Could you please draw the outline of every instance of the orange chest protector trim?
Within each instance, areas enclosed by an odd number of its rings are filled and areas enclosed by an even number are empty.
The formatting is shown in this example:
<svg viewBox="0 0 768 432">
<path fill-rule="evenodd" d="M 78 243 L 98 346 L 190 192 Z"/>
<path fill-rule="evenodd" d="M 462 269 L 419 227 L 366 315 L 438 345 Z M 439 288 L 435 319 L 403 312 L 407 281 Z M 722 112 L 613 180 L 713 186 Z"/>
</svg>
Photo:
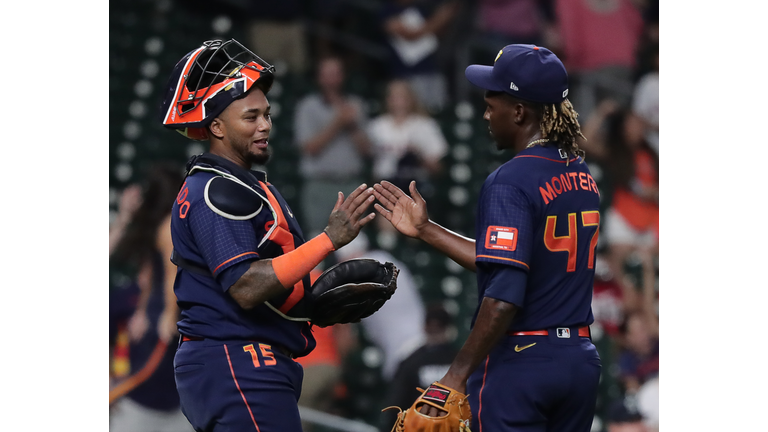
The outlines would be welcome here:
<svg viewBox="0 0 768 432">
<path fill-rule="evenodd" d="M 272 210 L 275 222 L 271 233 L 266 239 L 280 246 L 285 254 L 296 249 L 294 236 L 289 227 L 286 219 L 282 211 L 282 207 L 276 198 L 271 192 L 269 188 L 269 183 L 260 182 L 259 183 L 262 189 L 266 194 Z M 301 280 L 294 285 L 293 290 L 282 306 L 277 309 L 284 314 L 285 314 L 299 302 L 304 297 L 305 291 L 304 280 Z"/>
</svg>

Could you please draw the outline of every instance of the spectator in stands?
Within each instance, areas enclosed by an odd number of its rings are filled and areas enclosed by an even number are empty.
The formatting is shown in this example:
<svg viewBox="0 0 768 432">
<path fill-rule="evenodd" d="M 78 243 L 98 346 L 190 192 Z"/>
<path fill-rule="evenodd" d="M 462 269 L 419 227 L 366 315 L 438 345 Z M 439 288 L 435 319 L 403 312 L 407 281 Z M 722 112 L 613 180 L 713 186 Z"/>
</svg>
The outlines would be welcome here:
<svg viewBox="0 0 768 432">
<path fill-rule="evenodd" d="M 301 0 L 305 8 L 307 8 L 312 20 L 309 24 L 316 29 L 312 35 L 312 49 L 314 50 L 315 58 L 322 58 L 334 55 L 335 52 L 339 52 L 345 48 L 344 44 L 340 39 L 344 37 L 343 33 L 349 34 L 350 21 L 357 11 L 345 0 Z"/>
<path fill-rule="evenodd" d="M 501 48 L 510 44 L 531 44 L 546 47 L 562 58 L 554 11 L 554 0 L 479 0 L 467 3 L 473 5 L 467 14 L 467 31 L 463 32 L 457 48 L 453 54 L 456 58 L 463 80 L 458 80 L 455 84 L 456 100 L 467 100 L 470 92 L 476 92 L 481 100 L 483 91 L 465 81 L 463 71 L 467 64 L 476 63 L 487 63 L 496 57 Z"/>
<path fill-rule="evenodd" d="M 406 410 L 413 403 L 418 395 L 417 387 L 425 389 L 431 384 L 444 376 L 450 366 L 452 360 L 459 351 L 453 344 L 455 337 L 455 329 L 452 324 L 453 320 L 446 310 L 439 304 L 433 304 L 428 307 L 423 325 L 426 336 L 425 343 L 400 363 L 391 382 L 384 402 L 385 406 L 396 406 Z M 382 413 L 380 424 L 383 432 L 389 431 L 397 415 L 397 410 L 389 410 Z"/>
<path fill-rule="evenodd" d="M 619 363 L 621 374 L 621 378 L 625 391 L 630 394 L 636 394 L 646 382 L 658 377 L 659 371 L 659 330 L 656 297 L 656 270 L 653 253 L 646 249 L 639 254 L 642 264 L 642 280 L 641 299 L 636 310 L 629 312 L 620 328 L 622 350 L 619 357 Z"/>
<path fill-rule="evenodd" d="M 606 432 L 650 432 L 643 422 L 643 417 L 637 409 L 634 402 L 624 399 L 613 402 L 608 408 L 606 422 Z"/>
<path fill-rule="evenodd" d="M 173 362 L 176 345 L 178 309 L 173 288 L 176 268 L 169 260 L 173 246 L 170 233 L 170 211 L 182 180 L 181 171 L 173 166 L 154 166 L 149 170 L 140 201 L 127 224 L 116 226 L 110 233 L 110 271 L 131 275 L 129 283 L 136 281 L 139 294 L 127 327 L 129 339 L 128 354 L 132 374 L 110 388 L 110 404 L 113 408 L 110 417 L 110 432 L 159 431 L 165 432 L 192 431 L 191 426 L 181 411 L 174 377 Z M 137 198 L 128 196 L 122 201 L 126 203 Z M 111 287 L 111 292 L 120 292 L 119 287 Z M 127 194 L 134 194 L 136 189 L 128 189 Z"/>
<path fill-rule="evenodd" d="M 592 303 L 592 309 L 595 321 L 592 327 L 599 326 L 610 337 L 617 337 L 619 334 L 619 327 L 624 320 L 626 295 L 623 287 L 627 287 L 627 284 L 620 284 L 610 269 L 607 258 L 604 253 L 598 252 L 595 261 L 595 276 Z"/>
<path fill-rule="evenodd" d="M 423 343 L 426 337 L 423 327 L 424 323 L 425 309 L 412 274 L 405 263 L 398 260 L 388 252 L 380 249 L 371 249 L 367 235 L 362 232 L 351 243 L 335 252 L 338 261 L 344 261 L 357 258 L 368 258 L 377 260 L 381 262 L 392 262 L 400 271 L 397 282 L 397 292 L 373 315 L 361 321 L 362 327 L 369 339 L 383 352 L 382 375 L 385 380 L 391 380 L 397 365 Z"/>
<path fill-rule="evenodd" d="M 635 0 L 640 2 L 644 24 L 644 29 L 640 38 L 639 45 L 636 55 L 638 60 L 637 63 L 635 78 L 638 79 L 647 73 L 657 69 L 658 65 L 654 66 L 654 52 L 658 52 L 659 38 L 659 0 Z"/>
<path fill-rule="evenodd" d="M 658 44 L 659 40 L 659 26 L 660 0 L 640 0 L 640 3 L 644 5 L 643 17 L 645 22 L 647 39 L 652 43 Z"/>
<path fill-rule="evenodd" d="M 640 386 L 636 396 L 638 409 L 643 417 L 643 422 L 647 427 L 649 432 L 658 432 L 660 423 L 659 379 L 658 375 L 649 379 Z"/>
<path fill-rule="evenodd" d="M 630 0 L 556 0 L 555 10 L 564 61 L 572 82 L 570 97 L 582 118 L 589 118 L 593 110 L 602 99 L 613 98 L 625 107 L 629 105 L 633 89 L 633 75 L 636 62 L 636 52 L 643 29 L 642 11 Z"/>
<path fill-rule="evenodd" d="M 649 48 L 649 63 L 651 68 L 647 73 L 643 74 L 635 87 L 633 95 L 632 108 L 633 112 L 645 122 L 645 139 L 658 155 L 659 149 L 659 57 L 658 44 Z"/>
<path fill-rule="evenodd" d="M 432 113 L 439 112 L 445 107 L 448 97 L 448 86 L 437 57 L 437 53 L 441 42 L 440 38 L 455 19 L 461 3 L 457 0 L 388 0 L 382 9 L 381 17 L 382 27 L 386 35 L 392 57 L 387 63 L 390 68 L 389 73 L 391 78 L 407 80 L 412 86 L 422 104 Z"/>
<path fill-rule="evenodd" d="M 647 380 L 657 377 L 659 372 L 659 357 L 658 334 L 654 325 L 644 313 L 634 312 L 629 315 L 621 328 L 623 349 L 619 358 L 619 365 L 621 369 L 621 379 L 626 392 L 635 393 Z"/>
<path fill-rule="evenodd" d="M 387 111 L 370 122 L 369 132 L 373 145 L 373 181 L 387 180 L 404 190 L 412 179 L 416 181 L 423 184 L 442 171 L 441 159 L 448 153 L 448 145 L 439 125 L 423 108 L 408 82 L 403 80 L 394 80 L 388 83 L 385 103 Z"/>
<path fill-rule="evenodd" d="M 645 139 L 645 123 L 630 110 L 622 109 L 615 103 L 607 99 L 600 104 L 594 114 L 585 124 L 583 131 L 587 140 L 584 147 L 588 157 L 594 157 L 605 170 L 612 190 L 610 199 L 611 205 L 604 218 L 604 229 L 601 233 L 608 244 L 611 270 L 621 282 L 625 275 L 624 267 L 628 257 L 643 248 L 658 249 L 659 232 L 658 234 L 659 219 L 658 156 Z"/>
<path fill-rule="evenodd" d="M 109 238 L 109 252 L 110 257 L 125 233 L 125 229 L 130 223 L 136 210 L 139 208 L 142 202 L 142 192 L 141 185 L 137 184 L 133 184 L 126 187 L 121 193 L 119 202 L 117 215 L 110 225 Z"/>
<path fill-rule="evenodd" d="M 371 144 L 366 132 L 367 115 L 361 97 L 344 93 L 345 72 L 342 60 L 336 57 L 328 57 L 320 60 L 317 66 L 317 80 L 319 90 L 302 98 L 297 105 L 294 121 L 295 139 L 301 152 L 300 171 L 304 180 L 301 197 L 301 205 L 303 218 L 302 225 L 308 238 L 319 234 L 328 223 L 327 216 L 331 211 L 339 190 L 347 196 L 364 181 L 364 163 L 370 154 Z"/>
<path fill-rule="evenodd" d="M 110 389 L 117 381 L 126 377 L 130 371 L 130 363 L 128 358 L 127 351 L 129 345 L 126 326 L 135 309 L 140 291 L 135 280 L 135 270 L 128 268 L 123 269 L 111 264 L 109 273 L 110 281 L 109 304 L 109 315 Z M 124 189 L 120 195 L 116 216 L 110 224 L 109 233 L 109 251 L 110 257 L 121 240 L 136 211 L 142 203 L 142 189 L 140 184 L 131 184 Z"/>
<path fill-rule="evenodd" d="M 273 2 L 248 2 L 245 11 L 250 18 L 247 29 L 248 33 L 248 47 L 253 51 L 279 68 L 285 65 L 287 72 L 302 75 L 308 70 L 307 59 L 309 59 L 303 15 L 303 0 L 282 0 Z"/>
<path fill-rule="evenodd" d="M 547 19 L 545 5 L 549 1 L 533 0 L 478 0 L 477 5 L 475 27 L 483 47 L 491 54 L 495 56 L 499 49 L 510 44 L 526 44 L 543 45 L 546 29 L 550 24 Z"/>
</svg>

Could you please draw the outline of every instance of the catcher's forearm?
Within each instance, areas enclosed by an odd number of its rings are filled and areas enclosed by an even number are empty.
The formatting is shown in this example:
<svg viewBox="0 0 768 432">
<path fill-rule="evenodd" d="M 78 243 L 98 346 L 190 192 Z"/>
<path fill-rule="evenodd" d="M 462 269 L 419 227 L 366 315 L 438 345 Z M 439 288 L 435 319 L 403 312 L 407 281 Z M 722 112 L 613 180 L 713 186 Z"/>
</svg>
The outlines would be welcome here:
<svg viewBox="0 0 768 432">
<path fill-rule="evenodd" d="M 271 260 L 273 272 L 284 288 L 288 289 L 292 287 L 308 274 L 333 251 L 336 249 L 328 233 L 324 232 L 295 249 Z"/>
<path fill-rule="evenodd" d="M 468 238 L 449 230 L 430 220 L 419 232 L 419 238 L 432 246 L 465 268 L 471 271 L 476 272 L 475 258 L 476 260 L 475 240 Z"/>
<path fill-rule="evenodd" d="M 491 298 L 484 297 L 474 326 L 467 340 L 452 363 L 442 383 L 460 391 L 465 389 L 466 381 L 498 342 L 507 330 L 517 310 L 514 304 Z"/>
<path fill-rule="evenodd" d="M 335 249 L 327 233 L 321 234 L 291 251 L 273 259 L 258 260 L 252 263 L 249 268 L 238 281 L 229 288 L 230 294 L 240 306 L 246 309 L 250 309 L 291 288 L 303 278 Z"/>
<path fill-rule="evenodd" d="M 280 293 L 284 293 L 285 289 L 277 277 L 272 267 L 272 260 L 268 259 L 252 261 L 249 268 L 228 290 L 230 296 L 244 309 L 249 310 L 261 304 Z"/>
</svg>

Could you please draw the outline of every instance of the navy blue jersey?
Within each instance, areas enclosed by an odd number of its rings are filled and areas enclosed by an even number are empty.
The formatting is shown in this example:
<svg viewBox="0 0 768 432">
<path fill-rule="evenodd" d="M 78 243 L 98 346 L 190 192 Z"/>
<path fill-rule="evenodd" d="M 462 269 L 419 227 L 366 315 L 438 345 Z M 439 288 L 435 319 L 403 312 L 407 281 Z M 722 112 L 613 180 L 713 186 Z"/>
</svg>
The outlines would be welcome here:
<svg viewBox="0 0 768 432">
<path fill-rule="evenodd" d="M 479 198 L 476 225 L 476 253 L 477 277 L 480 301 L 486 296 L 512 303 L 520 308 L 508 330 L 519 331 L 588 325 L 593 322 L 591 306 L 596 244 L 598 239 L 599 211 L 599 191 L 582 158 L 571 156 L 566 165 L 566 156 L 554 144 L 534 146 L 521 152 L 489 175 L 482 187 Z"/>
<path fill-rule="evenodd" d="M 222 158 L 208 153 L 188 163 L 188 174 L 173 206 L 171 228 L 175 253 L 188 263 L 206 269 L 208 274 L 192 271 L 182 266 L 178 269 L 174 287 L 181 313 L 179 330 L 183 335 L 224 341 L 239 340 L 253 340 L 282 346 L 298 356 L 306 355 L 316 346 L 307 320 L 302 320 L 304 289 L 310 287 L 309 275 L 283 294 L 250 310 L 243 310 L 226 291 L 245 273 L 253 260 L 277 257 L 303 244 L 303 235 L 288 205 L 273 186 L 269 185 L 263 172 L 245 170 Z M 230 215 L 213 205 L 210 190 L 215 181 L 223 181 L 222 176 L 227 181 L 242 182 L 254 191 L 253 199 L 262 201 L 255 206 L 256 211 L 248 215 Z"/>
</svg>

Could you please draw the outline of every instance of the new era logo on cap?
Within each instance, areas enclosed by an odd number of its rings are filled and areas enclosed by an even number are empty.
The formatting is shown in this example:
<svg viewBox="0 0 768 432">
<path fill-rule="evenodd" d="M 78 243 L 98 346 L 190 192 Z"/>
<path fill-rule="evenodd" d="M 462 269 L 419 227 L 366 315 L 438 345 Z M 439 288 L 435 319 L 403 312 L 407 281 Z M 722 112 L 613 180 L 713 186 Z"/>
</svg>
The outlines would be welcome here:
<svg viewBox="0 0 768 432">
<path fill-rule="evenodd" d="M 515 82 L 511 82 L 510 85 L 510 89 L 517 91 L 520 89 L 513 83 Z"/>
</svg>

